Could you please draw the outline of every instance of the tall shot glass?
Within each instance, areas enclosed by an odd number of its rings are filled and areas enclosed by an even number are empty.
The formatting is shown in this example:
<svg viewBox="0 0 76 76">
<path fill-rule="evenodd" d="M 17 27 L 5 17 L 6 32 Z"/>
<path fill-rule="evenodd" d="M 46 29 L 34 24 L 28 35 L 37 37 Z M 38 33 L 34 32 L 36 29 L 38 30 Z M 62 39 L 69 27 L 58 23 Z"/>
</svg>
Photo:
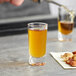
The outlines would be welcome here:
<svg viewBox="0 0 76 76">
<path fill-rule="evenodd" d="M 58 40 L 61 41 L 71 41 L 72 39 L 72 34 L 74 26 L 74 11 L 68 11 L 68 9 L 66 8 L 59 7 L 59 11 L 58 9 L 59 13 L 58 22 Z"/>
<path fill-rule="evenodd" d="M 45 60 L 46 48 L 47 34 L 47 32 L 48 24 L 39 22 L 32 22 L 34 23 L 29 23 L 28 26 L 28 35 L 29 49 L 29 64 L 35 66 L 33 65 L 37 66 L 44 65 L 45 64 Z"/>
</svg>

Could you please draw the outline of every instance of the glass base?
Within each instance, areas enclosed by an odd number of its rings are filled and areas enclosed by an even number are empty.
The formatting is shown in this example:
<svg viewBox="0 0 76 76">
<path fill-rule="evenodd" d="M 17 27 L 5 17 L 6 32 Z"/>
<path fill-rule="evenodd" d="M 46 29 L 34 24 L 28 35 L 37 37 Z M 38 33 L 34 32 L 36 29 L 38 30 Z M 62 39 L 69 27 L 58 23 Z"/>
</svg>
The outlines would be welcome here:
<svg viewBox="0 0 76 76">
<path fill-rule="evenodd" d="M 41 66 L 45 65 L 45 56 L 43 57 L 37 58 L 30 56 L 29 59 L 29 64 L 33 66 Z"/>
<path fill-rule="evenodd" d="M 72 34 L 66 35 L 65 35 L 60 32 L 58 32 L 58 40 L 61 41 L 72 41 Z"/>
</svg>

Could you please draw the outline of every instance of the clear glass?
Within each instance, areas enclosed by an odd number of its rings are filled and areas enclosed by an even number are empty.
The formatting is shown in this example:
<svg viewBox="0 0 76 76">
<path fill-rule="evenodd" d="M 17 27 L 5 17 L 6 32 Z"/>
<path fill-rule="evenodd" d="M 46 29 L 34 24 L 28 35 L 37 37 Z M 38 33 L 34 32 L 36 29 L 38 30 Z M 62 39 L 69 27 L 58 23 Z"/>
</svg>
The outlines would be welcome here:
<svg viewBox="0 0 76 76">
<path fill-rule="evenodd" d="M 35 66 L 33 65 L 37 66 L 44 65 L 45 64 L 45 60 L 46 48 L 47 35 L 47 31 L 48 25 L 45 23 L 37 22 L 33 22 L 35 23 L 29 23 L 28 26 L 28 34 L 29 48 L 29 64 Z"/>
<path fill-rule="evenodd" d="M 59 7 L 59 11 L 58 24 L 58 40 L 61 41 L 71 41 L 72 39 L 72 34 L 74 26 L 74 12 L 72 11 L 70 11 L 66 8 Z"/>
</svg>

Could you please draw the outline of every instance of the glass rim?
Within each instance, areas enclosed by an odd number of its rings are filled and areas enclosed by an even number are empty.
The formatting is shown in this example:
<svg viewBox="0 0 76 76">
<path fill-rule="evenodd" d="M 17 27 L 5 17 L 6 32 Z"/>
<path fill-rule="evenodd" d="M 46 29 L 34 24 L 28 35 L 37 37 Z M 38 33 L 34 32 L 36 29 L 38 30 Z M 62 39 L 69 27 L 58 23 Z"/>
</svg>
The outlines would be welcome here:
<svg viewBox="0 0 76 76">
<path fill-rule="evenodd" d="M 41 22 L 30 22 L 32 23 L 28 23 L 28 26 L 37 24 L 40 25 L 49 25 L 47 23 Z"/>
</svg>

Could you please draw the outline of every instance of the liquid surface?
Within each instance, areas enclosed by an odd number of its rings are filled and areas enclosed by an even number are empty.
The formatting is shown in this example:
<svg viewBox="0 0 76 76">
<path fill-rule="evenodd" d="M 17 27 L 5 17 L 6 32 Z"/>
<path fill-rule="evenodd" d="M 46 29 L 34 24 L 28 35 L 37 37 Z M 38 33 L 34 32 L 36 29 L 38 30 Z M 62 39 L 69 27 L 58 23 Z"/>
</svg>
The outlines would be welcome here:
<svg viewBox="0 0 76 76">
<path fill-rule="evenodd" d="M 47 30 L 36 30 L 38 29 L 34 30 L 29 29 L 28 32 L 29 46 L 29 54 L 33 57 L 41 57 L 45 55 L 46 51 L 46 46 L 47 34 Z"/>
<path fill-rule="evenodd" d="M 65 35 L 67 35 L 71 33 L 73 29 L 74 25 L 74 23 L 65 21 L 61 22 L 60 20 L 58 23 L 58 28 L 59 32 L 60 32 Z"/>
</svg>

